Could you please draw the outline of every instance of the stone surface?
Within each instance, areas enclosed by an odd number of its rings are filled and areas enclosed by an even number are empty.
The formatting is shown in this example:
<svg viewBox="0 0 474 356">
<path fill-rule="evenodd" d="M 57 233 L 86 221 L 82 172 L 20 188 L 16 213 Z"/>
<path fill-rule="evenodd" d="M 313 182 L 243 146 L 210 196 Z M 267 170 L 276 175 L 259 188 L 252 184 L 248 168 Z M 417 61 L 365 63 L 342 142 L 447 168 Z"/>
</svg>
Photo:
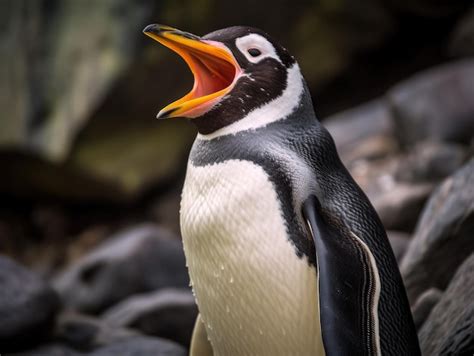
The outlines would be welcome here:
<svg viewBox="0 0 474 356">
<path fill-rule="evenodd" d="M 421 294 L 413 306 L 412 311 L 414 321 L 416 329 L 419 330 L 428 317 L 430 313 L 434 306 L 438 303 L 441 298 L 443 293 L 439 289 L 431 288 Z"/>
<path fill-rule="evenodd" d="M 25 348 L 48 337 L 53 325 L 54 319 L 59 306 L 59 298 L 52 288 L 48 285 L 37 275 L 4 256 L 0 256 L 0 350 L 4 352 L 7 351 L 13 351 Z"/>
<path fill-rule="evenodd" d="M 181 346 L 171 341 L 163 339 L 143 336 L 135 336 L 119 341 L 112 344 L 100 347 L 94 350 L 87 352 L 78 351 L 62 343 L 54 343 L 43 345 L 34 349 L 19 353 L 14 355 L 23 356 L 78 356 L 82 355 L 99 356 L 183 356 L 187 355 L 186 350 Z"/>
<path fill-rule="evenodd" d="M 158 338 L 140 336 L 121 341 L 98 349 L 90 353 L 91 356 L 147 356 L 153 355 L 154 356 L 187 356 L 187 351 L 183 347 L 171 341 Z"/>
<path fill-rule="evenodd" d="M 433 189 L 433 184 L 427 183 L 409 184 L 395 181 L 392 177 L 387 176 L 384 184 L 384 190 L 379 194 L 374 195 L 368 194 L 371 201 L 379 215 L 384 225 L 388 229 L 401 229 L 409 232 L 415 224 L 427 198 Z"/>
<path fill-rule="evenodd" d="M 380 158 L 396 151 L 397 145 L 395 138 L 393 121 L 386 103 L 381 99 L 379 99 L 331 116 L 324 120 L 324 125 L 332 135 L 336 144 L 337 149 L 342 161 L 347 165 L 359 159 L 367 159 Z"/>
<path fill-rule="evenodd" d="M 110 325 L 98 319 L 92 317 L 69 312 L 65 312 L 59 317 L 58 322 L 52 343 L 43 345 L 20 354 L 39 356 L 67 356 L 90 355 L 110 356 L 115 355 L 145 356 L 154 355 L 185 355 L 185 349 L 171 341 L 165 339 L 143 336 L 136 331 L 122 328 L 114 325 Z"/>
<path fill-rule="evenodd" d="M 474 130 L 474 102 L 472 98 L 474 94 L 474 60 L 465 60 L 451 63 L 425 71 L 395 86 L 387 95 L 396 124 L 396 132 L 400 140 L 404 145 L 408 146 L 425 139 L 460 142 L 467 143 L 472 137 Z"/>
<path fill-rule="evenodd" d="M 66 345 L 59 343 L 52 343 L 50 344 L 42 345 L 36 348 L 19 353 L 12 354 L 19 356 L 77 356 L 84 355 L 84 353 L 81 353 L 73 349 Z"/>
<path fill-rule="evenodd" d="M 409 299 L 413 303 L 421 292 L 431 287 L 444 290 L 448 284 L 454 272 L 465 258 L 474 251 L 474 190 L 474 160 L 473 158 L 453 175 L 446 179 L 435 191 L 430 198 L 424 210 L 409 248 L 401 263 L 401 270 L 406 286 Z"/>
<path fill-rule="evenodd" d="M 473 301 L 474 291 L 474 253 L 470 257 L 465 260 L 459 268 L 441 299 L 430 314 L 419 333 L 420 346 L 424 355 L 472 355 L 474 352 L 474 305 Z"/>
<path fill-rule="evenodd" d="M 59 340 L 71 347 L 82 352 L 88 352 L 97 348 L 115 343 L 130 338 L 140 335 L 135 331 L 109 325 L 98 319 L 88 316 L 70 312 L 66 312 L 59 317 L 57 322 L 55 334 L 55 339 Z"/>
<path fill-rule="evenodd" d="M 133 296 L 115 305 L 104 313 L 103 319 L 107 324 L 116 327 L 128 327 L 135 328 L 146 334 L 156 336 L 175 341 L 189 348 L 189 345 L 194 325 L 198 312 L 192 293 L 187 289 L 183 290 L 171 289 L 163 289 L 159 291 L 146 294 Z"/>
<path fill-rule="evenodd" d="M 111 237 L 90 253 L 74 263 L 55 279 L 55 286 L 62 296 L 65 304 L 74 309 L 89 312 L 98 312 L 123 299 L 133 294 L 154 290 L 166 287 L 187 287 L 189 282 L 181 241 L 174 235 L 154 225 L 150 224 L 131 228 Z"/>
<path fill-rule="evenodd" d="M 359 159 L 352 162 L 347 166 L 354 178 L 368 196 L 378 213 L 384 225 L 388 229 L 408 231 L 412 232 L 426 201 L 438 182 L 458 169 L 465 163 L 468 149 L 462 145 L 451 143 L 423 141 L 415 145 L 407 152 L 402 152 L 382 158 L 374 159 Z"/>
<path fill-rule="evenodd" d="M 411 231 L 414 227 L 425 202 L 435 185 L 430 182 L 406 182 L 397 180 L 396 176 L 397 168 L 405 158 L 402 154 L 384 159 L 370 161 L 366 160 L 360 160 L 356 162 L 349 167 L 352 175 L 357 182 L 367 195 L 380 217 L 386 229 L 390 230 Z"/>
<path fill-rule="evenodd" d="M 462 166 L 466 159 L 467 155 L 465 147 L 457 144 L 437 142 L 425 141 L 416 145 L 408 153 L 404 159 L 399 161 L 396 168 L 395 177 L 396 180 L 406 182 L 436 182 L 440 181 L 453 173 Z"/>
<path fill-rule="evenodd" d="M 389 241 L 396 258 L 397 262 L 400 262 L 408 247 L 410 240 L 410 235 L 406 233 L 398 231 L 389 230 L 387 233 Z"/>
</svg>

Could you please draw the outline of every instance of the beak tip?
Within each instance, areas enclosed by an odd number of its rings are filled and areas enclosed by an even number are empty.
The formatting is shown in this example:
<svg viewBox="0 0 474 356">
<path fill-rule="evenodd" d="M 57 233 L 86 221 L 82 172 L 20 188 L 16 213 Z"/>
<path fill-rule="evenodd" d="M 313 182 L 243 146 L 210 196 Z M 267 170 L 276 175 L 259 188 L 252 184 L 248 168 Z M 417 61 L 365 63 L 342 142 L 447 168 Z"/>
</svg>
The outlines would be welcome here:
<svg viewBox="0 0 474 356">
<path fill-rule="evenodd" d="M 145 34 L 159 34 L 163 30 L 161 25 L 157 24 L 150 24 L 145 27 L 142 32 Z"/>
<path fill-rule="evenodd" d="M 172 114 L 180 108 L 178 107 L 167 110 L 162 110 L 157 114 L 156 118 L 159 119 L 166 119 L 172 117 Z"/>
<path fill-rule="evenodd" d="M 177 30 L 176 29 L 172 27 L 166 25 L 158 24 L 150 24 L 145 27 L 142 32 L 146 34 L 153 34 L 158 35 L 164 32 L 173 31 Z"/>
<path fill-rule="evenodd" d="M 156 119 L 163 119 L 164 118 L 162 113 L 161 111 L 159 112 L 158 112 L 157 116 L 156 114 Z"/>
</svg>

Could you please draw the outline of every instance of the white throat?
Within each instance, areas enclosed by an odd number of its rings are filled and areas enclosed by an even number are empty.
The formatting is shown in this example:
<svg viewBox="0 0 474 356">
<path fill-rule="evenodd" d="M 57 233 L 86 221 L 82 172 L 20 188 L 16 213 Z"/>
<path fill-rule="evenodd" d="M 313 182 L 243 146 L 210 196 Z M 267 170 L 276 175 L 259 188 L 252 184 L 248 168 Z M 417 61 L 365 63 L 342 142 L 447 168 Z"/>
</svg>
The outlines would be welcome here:
<svg viewBox="0 0 474 356">
<path fill-rule="evenodd" d="M 244 117 L 240 120 L 219 129 L 211 133 L 206 135 L 198 133 L 197 138 L 203 140 L 211 140 L 220 136 L 235 134 L 239 132 L 250 130 L 254 130 L 285 118 L 295 110 L 299 104 L 304 90 L 303 79 L 298 64 L 296 63 L 288 69 L 287 86 L 280 96 L 261 106 L 251 111 Z"/>
</svg>

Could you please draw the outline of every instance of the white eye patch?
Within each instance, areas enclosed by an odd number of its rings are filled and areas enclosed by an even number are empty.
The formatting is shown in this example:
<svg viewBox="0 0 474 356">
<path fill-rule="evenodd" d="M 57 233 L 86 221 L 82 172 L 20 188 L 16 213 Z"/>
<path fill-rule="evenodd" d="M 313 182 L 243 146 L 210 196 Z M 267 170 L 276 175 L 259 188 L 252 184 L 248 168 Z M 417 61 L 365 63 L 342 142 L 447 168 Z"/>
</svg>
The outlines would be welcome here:
<svg viewBox="0 0 474 356">
<path fill-rule="evenodd" d="M 281 63 L 281 61 L 276 52 L 273 46 L 267 39 L 260 35 L 256 34 L 249 34 L 249 35 L 242 37 L 236 39 L 236 45 L 237 47 L 247 59 L 249 61 L 253 63 L 257 63 L 263 59 L 270 57 L 275 59 Z"/>
</svg>

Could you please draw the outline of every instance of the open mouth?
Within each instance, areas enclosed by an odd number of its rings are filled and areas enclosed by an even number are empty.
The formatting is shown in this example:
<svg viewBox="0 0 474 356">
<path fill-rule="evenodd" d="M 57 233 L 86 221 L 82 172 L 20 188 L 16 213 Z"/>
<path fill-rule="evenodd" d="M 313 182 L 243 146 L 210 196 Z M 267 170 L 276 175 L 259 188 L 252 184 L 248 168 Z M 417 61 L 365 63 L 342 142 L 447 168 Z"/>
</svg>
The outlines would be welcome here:
<svg viewBox="0 0 474 356">
<path fill-rule="evenodd" d="M 153 24 L 146 27 L 143 32 L 150 37 L 179 54 L 188 65 L 194 76 L 194 85 L 189 93 L 162 109 L 157 116 L 159 118 L 182 117 L 194 118 L 200 116 L 211 109 L 221 98 L 231 91 L 241 71 L 240 67 L 231 52 L 223 45 L 218 42 L 203 40 L 197 36 L 166 26 Z"/>
</svg>

